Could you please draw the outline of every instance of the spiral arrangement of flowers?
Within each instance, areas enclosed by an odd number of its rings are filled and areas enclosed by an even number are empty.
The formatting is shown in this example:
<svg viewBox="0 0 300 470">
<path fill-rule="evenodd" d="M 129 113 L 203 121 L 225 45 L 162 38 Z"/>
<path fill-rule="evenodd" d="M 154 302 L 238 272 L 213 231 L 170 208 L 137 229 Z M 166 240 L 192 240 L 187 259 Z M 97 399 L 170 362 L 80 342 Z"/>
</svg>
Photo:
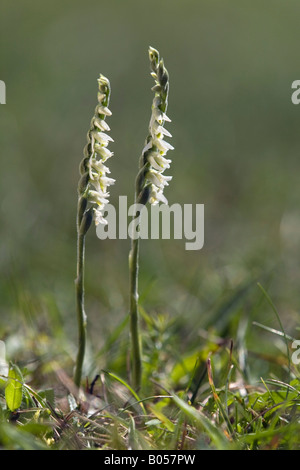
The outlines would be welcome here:
<svg viewBox="0 0 300 470">
<path fill-rule="evenodd" d="M 108 202 L 109 195 L 108 187 L 116 182 L 115 180 L 107 176 L 110 172 L 109 168 L 104 163 L 114 154 L 108 148 L 108 144 L 114 141 L 107 133 L 110 129 L 105 119 L 112 114 L 108 107 L 110 96 L 110 84 L 108 79 L 101 74 L 98 80 L 98 101 L 87 137 L 87 144 L 84 150 L 84 158 L 81 163 L 80 168 L 81 178 L 78 189 L 81 200 L 82 208 L 80 212 L 79 223 L 83 225 L 82 229 L 87 229 L 86 224 L 90 225 L 91 221 L 94 220 L 96 225 L 100 224 L 108 224 L 103 216 L 105 207 Z M 90 202 L 90 207 L 87 206 Z"/>
<path fill-rule="evenodd" d="M 140 161 L 140 171 L 137 178 L 137 202 L 145 204 L 149 201 L 151 205 L 161 202 L 167 204 L 168 202 L 163 193 L 165 187 L 173 177 L 164 175 L 164 171 L 170 168 L 171 160 L 166 158 L 167 151 L 175 149 L 172 145 L 164 139 L 167 137 L 172 137 L 169 131 L 165 129 L 164 125 L 165 121 L 170 122 L 170 120 L 166 114 L 168 104 L 169 84 L 169 77 L 168 72 L 164 65 L 163 59 L 161 59 L 158 51 L 150 46 L 149 51 L 149 55 L 151 74 L 155 80 L 155 84 L 152 88 L 155 94 L 152 104 L 152 112 L 149 127 L 149 134 L 145 143 Z"/>
</svg>

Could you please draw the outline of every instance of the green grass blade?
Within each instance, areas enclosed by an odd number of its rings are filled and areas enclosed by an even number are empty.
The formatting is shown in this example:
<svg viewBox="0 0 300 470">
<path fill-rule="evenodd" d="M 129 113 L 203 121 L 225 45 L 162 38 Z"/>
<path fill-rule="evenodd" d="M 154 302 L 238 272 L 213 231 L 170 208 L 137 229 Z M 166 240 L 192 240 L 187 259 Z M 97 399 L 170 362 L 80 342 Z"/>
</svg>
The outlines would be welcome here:
<svg viewBox="0 0 300 470">
<path fill-rule="evenodd" d="M 172 395 L 172 399 L 179 409 L 183 411 L 186 416 L 200 429 L 205 430 L 219 451 L 220 450 L 225 450 L 230 448 L 230 442 L 223 432 L 219 429 L 203 414 L 192 406 L 188 404 L 176 395 Z"/>
<path fill-rule="evenodd" d="M 283 334 L 286 346 L 287 352 L 288 363 L 289 375 L 289 383 L 291 380 L 291 361 L 289 348 L 288 339 L 284 329 L 278 312 L 275 306 L 267 292 L 265 290 L 259 282 L 258 286 L 271 307 L 278 321 Z M 287 397 L 289 392 L 287 388 Z"/>
<path fill-rule="evenodd" d="M 113 373 L 106 371 L 104 371 L 107 375 L 116 380 L 127 388 L 134 397 L 138 403 L 141 407 L 144 414 L 146 414 L 146 411 L 142 402 L 142 401 L 137 394 L 133 389 L 125 380 Z"/>
</svg>

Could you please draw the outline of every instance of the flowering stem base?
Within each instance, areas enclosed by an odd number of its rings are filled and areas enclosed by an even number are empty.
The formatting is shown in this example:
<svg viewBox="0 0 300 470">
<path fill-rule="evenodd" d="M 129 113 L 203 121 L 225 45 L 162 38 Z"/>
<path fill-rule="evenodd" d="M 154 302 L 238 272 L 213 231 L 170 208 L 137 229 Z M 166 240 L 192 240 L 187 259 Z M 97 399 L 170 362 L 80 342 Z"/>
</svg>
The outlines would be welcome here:
<svg viewBox="0 0 300 470">
<path fill-rule="evenodd" d="M 129 256 L 130 284 L 130 322 L 131 344 L 131 358 L 132 364 L 131 375 L 132 385 L 135 390 L 139 390 L 141 386 L 142 371 L 141 348 L 139 329 L 138 300 L 138 282 L 139 260 L 139 238 L 135 239 L 132 238 L 131 249 Z"/>
<path fill-rule="evenodd" d="M 85 353 L 86 341 L 86 316 L 84 308 L 84 270 L 85 248 L 85 235 L 78 231 L 77 249 L 77 277 L 75 281 L 76 291 L 77 325 L 78 323 L 78 350 L 77 354 L 75 370 L 74 375 L 74 382 L 79 389 L 81 381 L 83 362 Z"/>
</svg>

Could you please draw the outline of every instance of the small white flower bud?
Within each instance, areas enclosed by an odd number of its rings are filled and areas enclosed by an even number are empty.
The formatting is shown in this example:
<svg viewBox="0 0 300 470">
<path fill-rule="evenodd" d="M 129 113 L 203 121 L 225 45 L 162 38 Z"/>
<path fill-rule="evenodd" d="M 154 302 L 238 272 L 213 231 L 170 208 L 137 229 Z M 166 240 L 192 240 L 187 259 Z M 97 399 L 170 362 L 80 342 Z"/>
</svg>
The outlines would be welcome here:
<svg viewBox="0 0 300 470">
<path fill-rule="evenodd" d="M 104 146 L 107 146 L 109 142 L 113 142 L 113 139 L 108 135 L 102 132 L 93 131 L 92 134 L 95 140 L 99 143 Z"/>
<path fill-rule="evenodd" d="M 99 115 L 110 116 L 112 115 L 111 111 L 105 106 L 99 105 L 97 107 L 97 111 Z"/>
<path fill-rule="evenodd" d="M 150 153 L 149 157 L 148 155 L 148 160 L 152 167 L 157 170 L 160 171 L 170 168 L 170 166 L 171 160 L 169 159 L 164 158 L 161 154 L 156 152 L 157 153 Z"/>
<path fill-rule="evenodd" d="M 104 219 L 103 214 L 103 210 L 99 208 L 95 209 L 94 207 L 94 218 L 95 224 L 96 226 L 100 224 L 107 225 L 108 223 L 106 219 Z"/>
<path fill-rule="evenodd" d="M 157 171 L 152 169 L 147 172 L 145 176 L 149 181 L 159 188 L 163 189 L 164 187 L 168 185 L 168 180 L 169 182 L 172 178 L 172 176 L 166 176 L 161 173 Z"/>
<path fill-rule="evenodd" d="M 99 118 L 100 117 L 94 117 L 93 120 L 92 125 L 97 127 L 98 128 L 102 131 L 107 132 L 105 131 L 110 131 L 110 128 L 108 124 L 104 120 Z"/>
<path fill-rule="evenodd" d="M 97 153 L 102 157 L 103 162 L 104 162 L 109 158 L 113 156 L 113 152 L 110 151 L 105 147 L 97 143 L 95 143 L 94 148 Z"/>
</svg>

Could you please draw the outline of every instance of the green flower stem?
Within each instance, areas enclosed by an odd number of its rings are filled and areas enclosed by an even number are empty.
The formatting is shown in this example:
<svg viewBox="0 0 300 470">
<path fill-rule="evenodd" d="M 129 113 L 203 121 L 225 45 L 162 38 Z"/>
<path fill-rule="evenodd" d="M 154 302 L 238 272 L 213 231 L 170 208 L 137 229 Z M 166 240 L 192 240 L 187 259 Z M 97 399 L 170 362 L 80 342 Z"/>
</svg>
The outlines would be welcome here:
<svg viewBox="0 0 300 470">
<path fill-rule="evenodd" d="M 86 316 L 84 308 L 84 271 L 85 249 L 85 235 L 78 228 L 77 251 L 77 277 L 75 281 L 76 291 L 76 304 L 77 312 L 78 334 L 78 350 L 77 354 L 75 371 L 74 376 L 74 382 L 79 389 L 82 375 L 82 370 L 85 353 L 86 341 Z"/>
<path fill-rule="evenodd" d="M 132 365 L 131 369 L 132 377 L 131 375 L 132 385 L 135 390 L 139 390 L 141 386 L 142 370 L 142 362 L 141 355 L 142 355 L 139 331 L 138 299 L 138 282 L 139 260 L 139 238 L 135 239 L 132 236 L 131 241 L 131 249 L 129 257 L 130 283 L 130 322 L 131 344 L 132 351 L 131 352 L 131 357 Z M 140 217 L 139 215 L 137 221 L 139 227 Z"/>
<path fill-rule="evenodd" d="M 90 227 L 93 220 L 97 226 L 100 223 L 107 223 L 103 216 L 105 204 L 108 203 L 109 194 L 107 188 L 116 181 L 106 176 L 109 170 L 103 163 L 114 154 L 107 149 L 109 142 L 114 140 L 104 132 L 111 130 L 105 121 L 106 116 L 110 116 L 111 112 L 108 108 L 110 93 L 110 87 L 109 80 L 101 74 L 98 81 L 98 103 L 95 110 L 87 136 L 87 143 L 84 149 L 84 157 L 80 165 L 80 178 L 78 186 L 77 232 L 77 277 L 75 281 L 76 289 L 76 303 L 78 330 L 78 348 L 74 376 L 74 383 L 79 388 L 81 383 L 82 371 L 86 346 L 86 325 L 87 321 L 84 306 L 84 271 L 85 249 L 85 237 Z"/>
<path fill-rule="evenodd" d="M 149 54 L 151 74 L 155 80 L 155 85 L 152 89 L 155 93 L 152 105 L 152 113 L 149 125 L 149 133 L 146 139 L 144 148 L 139 161 L 139 171 L 136 179 L 135 190 L 135 203 L 145 207 L 147 203 L 156 204 L 160 202 L 167 203 L 167 201 L 163 194 L 163 189 L 173 177 L 163 175 L 164 170 L 169 167 L 170 160 L 168 160 L 164 157 L 169 149 L 174 149 L 171 145 L 164 140 L 164 135 L 171 137 L 171 134 L 163 127 L 165 120 L 170 121 L 165 113 L 167 109 L 169 86 L 169 75 L 160 56 L 158 51 L 151 47 L 149 47 Z M 137 390 L 141 387 L 142 375 L 142 351 L 139 330 L 138 293 L 139 249 L 139 237 L 136 237 L 140 225 L 141 213 L 138 213 L 135 217 L 135 224 L 132 224 L 137 233 L 133 233 L 131 239 L 131 249 L 129 257 L 130 285 L 130 322 L 131 344 L 131 377 L 133 389 Z"/>
</svg>

